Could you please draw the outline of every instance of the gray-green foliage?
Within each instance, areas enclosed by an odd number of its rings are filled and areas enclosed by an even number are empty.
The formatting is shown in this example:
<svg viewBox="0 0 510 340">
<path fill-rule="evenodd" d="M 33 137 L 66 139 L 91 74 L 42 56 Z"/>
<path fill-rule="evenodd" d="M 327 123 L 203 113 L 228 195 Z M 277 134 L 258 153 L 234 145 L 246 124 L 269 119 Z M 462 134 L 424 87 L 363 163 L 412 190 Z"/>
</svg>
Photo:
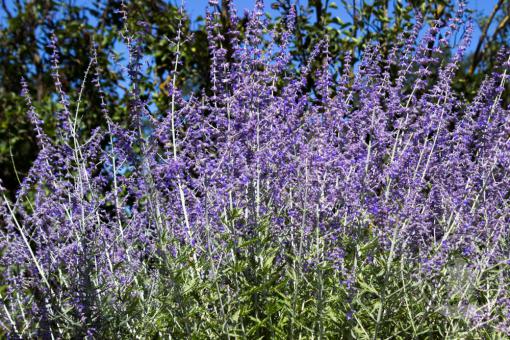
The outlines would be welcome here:
<svg viewBox="0 0 510 340">
<path fill-rule="evenodd" d="M 480 272 L 468 272 L 467 262 L 458 257 L 441 274 L 429 276 L 420 265 L 406 260 L 405 256 L 397 256 L 388 268 L 388 254 L 382 250 L 370 230 L 366 230 L 366 243 L 354 244 L 346 238 L 343 242 L 348 251 L 345 255 L 345 267 L 353 270 L 342 275 L 331 267 L 332 262 L 322 257 L 321 246 L 326 241 L 320 237 L 306 241 L 318 245 L 315 251 L 299 254 L 289 238 L 283 237 L 279 240 L 269 236 L 270 224 L 267 220 L 254 229 L 250 237 L 239 237 L 231 227 L 240 219 L 239 213 L 233 212 L 225 219 L 226 230 L 223 243 L 214 245 L 220 251 L 195 252 L 163 234 L 150 261 L 145 262 L 135 279 L 118 286 L 115 296 L 103 296 L 98 299 L 98 314 L 102 318 L 92 321 L 103 338 L 157 338 L 164 337 L 196 339 L 210 338 L 215 339 L 235 338 L 348 339 L 473 338 L 503 338 L 496 327 L 498 320 L 482 321 L 476 325 L 466 319 L 479 308 L 499 308 L 490 297 L 501 282 L 501 274 L 506 264 Z M 55 322 L 62 325 L 63 338 L 72 337 L 80 326 L 66 322 L 66 316 L 61 314 Z M 384 312 L 378 324 L 378 313 L 382 303 Z M 112 298 L 125 302 L 121 304 L 107 303 Z M 111 308 L 121 305 L 122 309 Z"/>
</svg>

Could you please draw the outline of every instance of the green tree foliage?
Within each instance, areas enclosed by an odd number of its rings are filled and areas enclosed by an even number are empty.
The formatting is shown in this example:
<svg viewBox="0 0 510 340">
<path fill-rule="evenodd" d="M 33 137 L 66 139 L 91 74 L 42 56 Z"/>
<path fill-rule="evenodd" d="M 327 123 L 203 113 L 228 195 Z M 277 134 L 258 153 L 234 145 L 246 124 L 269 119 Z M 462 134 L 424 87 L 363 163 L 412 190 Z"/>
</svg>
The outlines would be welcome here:
<svg viewBox="0 0 510 340">
<path fill-rule="evenodd" d="M 126 114 L 127 101 L 125 82 L 126 75 L 122 68 L 127 62 L 122 51 L 126 36 L 122 31 L 140 32 L 142 53 L 152 55 L 151 65 L 147 67 L 147 77 L 144 90 L 153 90 L 153 84 L 159 84 L 161 79 L 167 77 L 170 67 L 171 45 L 168 40 L 174 39 L 179 20 L 184 20 L 184 29 L 190 28 L 190 22 L 176 6 L 160 0 L 137 0 L 124 3 L 118 0 L 97 0 L 86 5 L 71 2 L 27 0 L 14 2 L 8 6 L 4 0 L 1 10 L 6 18 L 0 30 L 0 174 L 7 188 L 13 192 L 19 184 L 17 173 L 21 177 L 25 174 L 37 152 L 37 148 L 32 131 L 26 115 L 26 106 L 20 94 L 22 76 L 28 82 L 31 95 L 50 135 L 54 133 L 55 93 L 50 60 L 52 51 L 48 46 L 51 35 L 55 35 L 58 41 L 63 89 L 72 96 L 76 96 L 85 78 L 84 95 L 88 100 L 80 109 L 82 128 L 104 124 L 100 111 L 100 97 L 90 80 L 95 76 L 89 66 L 95 44 L 101 71 L 101 83 L 111 115 L 116 121 Z M 193 79 L 188 87 L 190 91 L 201 87 L 201 80 L 205 79 L 208 66 L 207 42 L 203 31 L 197 31 L 191 43 L 185 44 L 183 63 L 188 79 Z M 167 37 L 162 41 L 153 37 Z M 189 36 L 189 32 L 183 32 L 184 37 Z M 126 105 L 117 105 L 124 101 Z"/>
<path fill-rule="evenodd" d="M 64 71 L 63 86 L 66 91 L 72 91 L 79 87 L 88 66 L 93 41 L 97 42 L 101 51 L 98 59 L 102 66 L 108 65 L 107 55 L 112 49 L 117 38 L 112 27 L 115 23 L 107 14 L 115 9 L 110 3 L 103 8 L 104 17 L 89 17 L 92 13 L 86 8 L 70 4 L 50 0 L 37 1 L 16 2 L 14 7 L 2 4 L 7 19 L 0 31 L 0 174 L 5 180 L 6 184 L 12 191 L 17 185 L 16 168 L 22 175 L 30 165 L 30 161 L 37 151 L 33 134 L 26 115 L 26 107 L 20 95 L 21 89 L 21 76 L 26 79 L 38 110 L 45 121 L 54 123 L 51 118 L 55 109 L 52 98 L 55 94 L 55 88 L 51 75 L 51 65 L 49 58 L 52 52 L 47 48 L 51 32 L 57 37 L 61 58 L 60 62 Z M 116 85 L 122 77 L 117 73 L 107 71 L 104 75 L 105 81 L 105 88 L 108 94 L 114 94 Z M 96 124 L 99 114 L 91 111 L 85 118 L 87 123 Z M 84 92 L 94 92 L 94 87 L 88 86 Z M 93 106 L 95 96 L 89 96 L 91 100 L 89 105 Z M 53 133 L 50 125 L 48 133 Z M 115 95 L 107 99 L 115 99 Z"/>
</svg>

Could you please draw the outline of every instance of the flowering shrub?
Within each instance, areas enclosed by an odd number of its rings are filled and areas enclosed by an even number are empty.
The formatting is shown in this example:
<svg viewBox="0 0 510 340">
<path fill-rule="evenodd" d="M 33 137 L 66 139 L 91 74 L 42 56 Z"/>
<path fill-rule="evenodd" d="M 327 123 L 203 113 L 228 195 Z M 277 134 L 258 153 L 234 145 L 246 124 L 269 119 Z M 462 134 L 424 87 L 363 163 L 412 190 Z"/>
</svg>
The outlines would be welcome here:
<svg viewBox="0 0 510 340">
<path fill-rule="evenodd" d="M 218 33 L 217 13 L 208 13 L 212 89 L 200 96 L 184 97 L 172 81 L 167 88 L 170 104 L 166 113 L 150 113 L 139 83 L 144 69 L 136 41 L 144 36 L 124 31 L 130 57 L 127 71 L 131 80 L 131 121 L 125 127 L 111 120 L 103 100 L 106 129 L 98 128 L 87 137 L 79 130 L 81 93 L 74 111 L 61 86 L 56 40 L 52 40 L 53 77 L 59 94 L 59 137 L 52 140 L 45 133 L 26 88 L 24 92 L 30 117 L 38 137 L 40 153 L 13 202 L 3 195 L 1 241 L 1 328 L 12 337 L 185 337 L 309 337 L 330 338 L 427 337 L 510 335 L 509 227 L 510 223 L 510 111 L 501 106 L 509 64 L 508 51 L 501 52 L 501 73 L 489 74 L 472 103 L 466 101 L 452 90 L 452 80 L 470 40 L 471 26 L 464 23 L 463 5 L 442 31 L 437 23 L 428 28 L 418 16 L 414 30 L 405 33 L 385 57 L 376 45 L 368 46 L 360 64 L 350 65 L 348 54 L 337 86 L 332 83 L 327 41 L 316 47 L 311 63 L 296 71 L 289 54 L 294 12 L 289 15 L 286 29 L 268 31 L 261 1 L 256 3 L 244 33 L 229 31 L 233 52 L 230 56 L 222 46 L 225 37 Z M 91 83 L 101 89 L 101 75 L 94 50 L 90 63 Z M 315 59 L 322 63 L 311 92 L 305 87 Z M 175 61 L 171 77 L 179 71 L 179 49 L 183 40 L 179 32 L 174 43 Z M 450 55 L 444 53 L 457 35 L 463 38 Z M 231 27 L 236 28 L 238 19 L 232 6 Z"/>
</svg>

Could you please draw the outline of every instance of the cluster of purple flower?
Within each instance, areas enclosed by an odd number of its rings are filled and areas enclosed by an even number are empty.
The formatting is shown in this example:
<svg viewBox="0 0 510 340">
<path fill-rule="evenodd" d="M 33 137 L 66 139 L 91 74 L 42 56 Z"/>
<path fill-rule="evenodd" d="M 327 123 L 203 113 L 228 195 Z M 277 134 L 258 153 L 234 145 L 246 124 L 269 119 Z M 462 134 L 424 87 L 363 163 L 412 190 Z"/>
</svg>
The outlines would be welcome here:
<svg viewBox="0 0 510 340">
<path fill-rule="evenodd" d="M 55 81 L 60 98 L 58 140 L 48 138 L 26 91 L 24 93 L 41 151 L 12 203 L 4 195 L 0 210 L 4 225 L 0 231 L 2 297 L 1 325 L 14 334 L 27 322 L 57 333 L 61 326 L 53 323 L 53 316 L 69 309 L 83 324 L 92 324 L 99 303 L 122 304 L 115 294 L 142 271 L 151 273 L 150 260 L 164 251 L 177 257 L 182 246 L 190 247 L 194 257 L 206 255 L 219 263 L 224 260 L 222 244 L 230 237 L 255 233 L 260 222 L 268 223 L 270 236 L 283 245 L 279 261 L 285 261 L 284 248 L 306 260 L 306 267 L 317 261 L 328 261 L 348 284 L 354 268 L 346 259 L 345 238 L 360 244 L 372 238 L 387 257 L 387 269 L 393 261 L 405 260 L 432 275 L 446 268 L 453 259 L 466 258 L 470 269 L 481 273 L 496 266 L 504 266 L 499 289 L 493 297 L 503 311 L 510 312 L 508 277 L 510 209 L 510 111 L 502 105 L 502 95 L 508 81 L 509 51 L 501 51 L 501 72 L 487 76 L 475 99 L 469 103 L 453 90 L 453 80 L 470 40 L 471 26 L 463 24 L 463 6 L 441 31 L 437 26 L 425 27 L 421 19 L 385 54 L 378 45 L 368 46 L 361 61 L 352 65 L 348 54 L 339 77 L 333 80 L 327 41 L 316 47 L 309 64 L 297 69 L 291 62 L 289 49 L 295 14 L 291 12 L 282 31 L 268 31 L 262 3 L 258 1 L 242 37 L 236 29 L 238 18 L 232 6 L 228 36 L 232 56 L 222 45 L 226 38 L 219 33 L 217 12 L 207 14 L 211 61 L 211 88 L 208 95 L 184 96 L 174 84 L 179 68 L 179 37 L 175 44 L 176 60 L 168 90 L 171 105 L 165 114 L 151 115 L 137 85 L 142 66 L 135 36 L 125 32 L 131 56 L 127 71 L 131 79 L 131 124 L 127 129 L 109 119 L 105 104 L 102 108 L 108 128 L 94 130 L 86 141 L 78 130 L 79 106 L 74 114 L 59 81 L 57 51 L 53 56 Z M 322 61 L 312 91 L 305 90 L 316 60 Z M 444 53 L 457 33 L 464 37 L 450 57 Z M 491 319 L 493 311 L 480 310 L 472 320 Z M 91 82 L 100 89 L 100 70 L 96 71 Z M 93 55 L 90 70 L 97 66 Z M 152 127 L 147 133 L 141 122 Z"/>
</svg>

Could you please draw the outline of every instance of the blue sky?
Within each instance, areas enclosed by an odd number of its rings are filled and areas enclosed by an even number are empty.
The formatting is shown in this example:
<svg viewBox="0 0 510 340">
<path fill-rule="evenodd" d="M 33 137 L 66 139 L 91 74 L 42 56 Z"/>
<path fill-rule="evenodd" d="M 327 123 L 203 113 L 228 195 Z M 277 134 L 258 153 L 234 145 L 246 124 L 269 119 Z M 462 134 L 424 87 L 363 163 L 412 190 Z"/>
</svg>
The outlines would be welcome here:
<svg viewBox="0 0 510 340">
<path fill-rule="evenodd" d="M 194 16 L 203 15 L 206 6 L 209 0 L 188 0 L 185 5 L 189 12 Z M 468 0 L 468 7 L 473 9 L 482 11 L 486 12 L 490 12 L 496 3 L 497 0 Z M 233 0 L 239 10 L 241 11 L 246 8 L 250 9 L 254 6 L 255 0 Z M 266 7 L 269 11 L 269 5 L 270 1 L 266 1 Z M 303 3 L 307 0 L 302 0 L 299 2 Z M 335 2 L 340 3 L 340 0 Z"/>
<path fill-rule="evenodd" d="M 467 0 L 467 7 L 481 14 L 489 15 L 498 0 Z M 203 16 L 205 13 L 205 9 L 208 3 L 208 0 L 186 0 L 185 5 L 186 9 L 192 18 L 196 18 L 198 16 Z M 242 13 L 244 9 L 252 9 L 255 4 L 255 0 L 233 0 L 240 14 Z M 481 33 L 478 27 L 475 24 L 475 30 L 473 36 L 471 49 L 474 49 L 477 41 Z M 341 8 L 334 13 L 339 16 L 344 21 L 349 21 L 349 18 L 346 13 Z M 266 0 L 265 5 L 266 11 L 270 13 L 275 13 L 270 7 L 272 1 Z M 303 3 L 307 3 L 309 0 L 297 0 L 297 2 Z M 341 7 L 341 1 L 337 0 L 336 3 Z M 175 2 L 180 3 L 180 0 L 174 0 Z"/>
<path fill-rule="evenodd" d="M 205 13 L 205 9 L 208 3 L 208 0 L 189 0 L 185 2 L 185 6 L 188 11 L 193 18 L 199 15 L 203 15 Z M 468 7 L 475 10 L 483 12 L 489 14 L 495 4 L 496 4 L 497 0 L 468 0 Z M 255 3 L 255 0 L 233 0 L 236 6 L 240 12 L 245 9 L 252 9 Z M 270 5 L 271 1 L 265 1 L 266 10 L 271 12 Z M 302 3 L 306 3 L 307 0 L 297 0 Z M 340 1 L 337 0 L 336 3 L 340 4 Z"/>
<path fill-rule="evenodd" d="M 192 18 L 196 18 L 199 16 L 204 16 L 206 8 L 208 4 L 208 0 L 184 0 L 186 10 Z M 467 0 L 468 7 L 480 14 L 489 15 L 497 0 Z M 240 14 L 246 9 L 252 9 L 255 4 L 255 0 L 233 0 Z M 339 16 L 342 21 L 349 21 L 350 19 L 346 13 L 342 8 L 340 0 L 333 1 L 339 4 L 340 9 L 336 10 L 335 15 Z M 475 29 L 470 50 L 474 50 L 475 45 L 479 38 L 480 34 L 479 28 L 475 24 Z M 265 0 L 265 10 L 271 14 L 275 14 L 275 11 L 269 7 L 273 0 Z M 87 4 L 89 6 L 95 2 L 91 0 L 68 0 L 78 4 Z M 6 15 L 0 6 L 0 26 L 5 24 Z M 6 0 L 6 6 L 12 9 L 13 7 L 14 0 Z M 165 0 L 176 4 L 180 4 L 182 0 Z M 305 3 L 309 0 L 296 0 L 298 2 Z M 497 24 L 494 22 L 493 26 Z"/>
<path fill-rule="evenodd" d="M 196 17 L 205 13 L 205 9 L 208 3 L 208 0 L 185 0 L 185 7 L 192 17 Z M 475 10 L 488 14 L 497 2 L 497 0 L 468 0 L 468 7 Z M 240 13 L 245 9 L 252 9 L 255 3 L 255 0 L 233 0 Z M 71 2 L 87 4 L 85 3 L 92 4 L 93 0 L 71 0 Z M 271 12 L 270 6 L 271 0 L 265 0 L 266 11 Z M 3 10 L 0 6 L 0 22 L 5 20 L 5 14 Z M 6 0 L 7 6 L 12 8 L 13 0 Z M 167 0 L 174 3 L 180 4 L 181 0 Z M 298 2 L 304 3 L 309 0 L 295 0 Z M 342 16 L 341 10 L 338 15 Z M 335 1 L 340 5 L 340 1 Z M 347 19 L 346 17 L 341 19 Z"/>
<path fill-rule="evenodd" d="M 185 0 L 185 6 L 186 10 L 190 15 L 194 19 L 200 16 L 204 16 L 208 1 L 209 0 Z M 468 0 L 468 7 L 478 12 L 483 15 L 489 15 L 497 0 Z M 240 14 L 246 9 L 251 10 L 255 4 L 255 0 L 233 0 Z M 472 42 L 469 50 L 473 51 L 480 36 L 480 31 L 476 24 Z M 350 20 L 345 11 L 339 5 L 340 9 L 333 13 L 338 16 L 339 16 L 342 21 L 348 21 Z M 62 0 L 65 1 L 70 1 L 79 4 L 87 4 L 89 6 L 95 2 L 91 0 Z M 0 26 L 5 25 L 6 15 L 0 5 Z M 271 10 L 270 5 L 273 0 L 265 0 L 265 10 L 271 14 L 275 14 L 274 10 Z M 124 54 L 126 53 L 126 47 L 119 43 L 116 47 L 117 53 Z M 13 8 L 12 4 L 13 4 L 15 0 L 4 0 L 9 8 Z M 180 4 L 182 0 L 165 0 L 174 3 Z M 295 0 L 304 3 L 305 3 L 309 0 Z M 340 0 L 335 1 L 340 4 Z"/>
<path fill-rule="evenodd" d="M 192 18 L 196 18 L 198 16 L 203 16 L 209 0 L 184 0 L 186 9 Z M 468 7 L 475 10 L 480 13 L 488 15 L 498 0 L 467 0 Z M 239 13 L 242 13 L 244 9 L 252 9 L 255 3 L 255 0 L 233 0 L 237 8 Z M 344 21 L 348 21 L 349 19 L 345 12 L 340 8 L 335 14 L 339 16 Z M 93 4 L 93 0 L 71 0 L 71 2 L 86 4 L 90 5 Z M 270 7 L 272 0 L 266 0 L 265 3 L 266 11 L 270 13 L 275 13 Z M 0 24 L 5 23 L 5 14 L 2 8 L 0 6 Z M 7 7 L 13 8 L 14 0 L 6 0 Z M 167 0 L 173 3 L 180 4 L 182 0 Z M 476 41 L 480 32 L 476 32 L 473 40 Z M 296 0 L 298 2 L 305 3 L 309 0 Z M 341 4 L 339 0 L 335 1 L 340 5 Z"/>
</svg>

